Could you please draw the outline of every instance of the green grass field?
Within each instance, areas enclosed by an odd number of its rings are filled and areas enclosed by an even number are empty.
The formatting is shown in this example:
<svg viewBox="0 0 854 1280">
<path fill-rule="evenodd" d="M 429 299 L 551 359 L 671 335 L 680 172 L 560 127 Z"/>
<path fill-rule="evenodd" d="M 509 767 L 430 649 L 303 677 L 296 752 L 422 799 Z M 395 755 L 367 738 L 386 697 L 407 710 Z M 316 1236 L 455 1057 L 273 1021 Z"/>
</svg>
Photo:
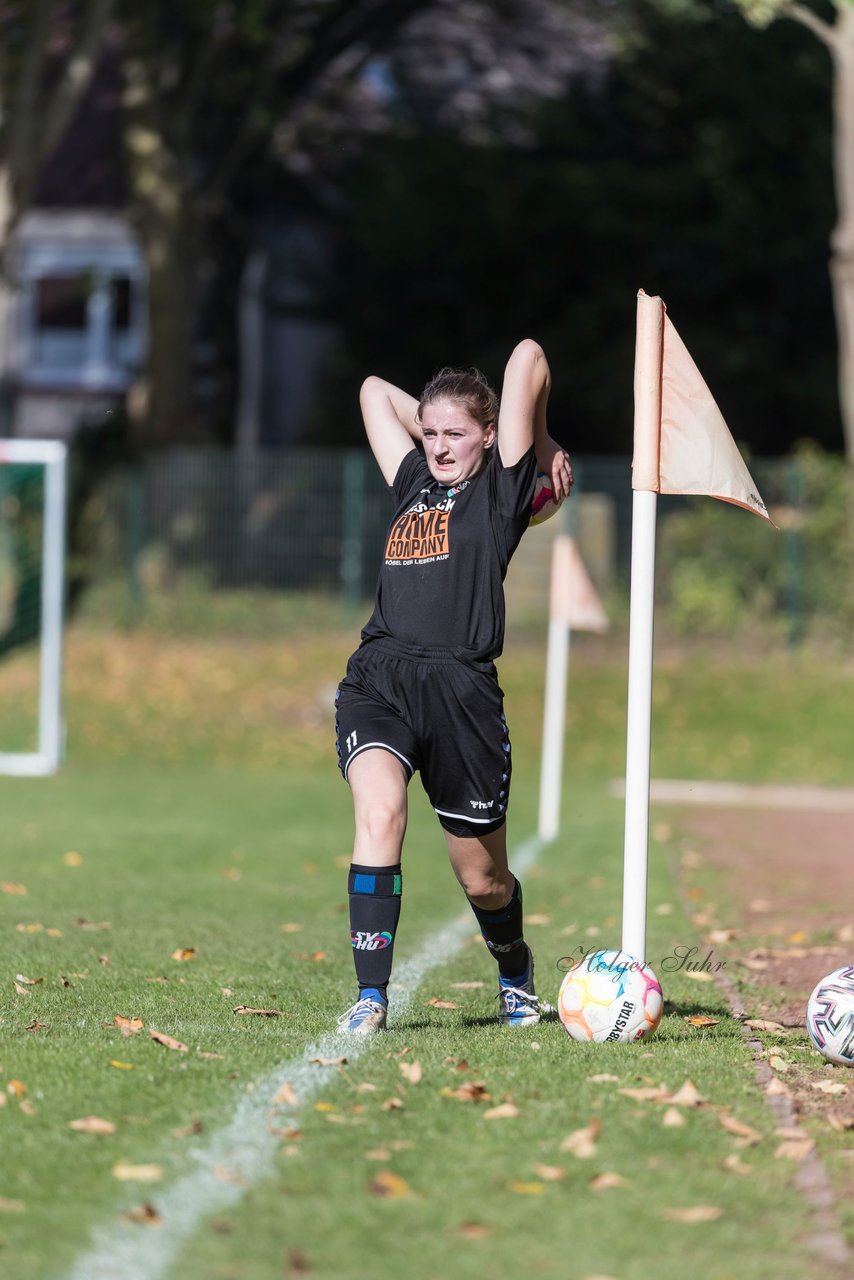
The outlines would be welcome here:
<svg viewBox="0 0 854 1280">
<path fill-rule="evenodd" d="M 120 634 L 80 622 L 69 632 L 67 672 L 68 762 L 53 780 L 0 779 L 3 826 L 0 915 L 3 990 L 0 1053 L 0 1270 L 12 1280 L 127 1278 L 366 1280 L 379 1270 L 420 1280 L 506 1274 L 675 1280 L 689 1272 L 702 1280 L 797 1280 L 815 1273 L 805 1242 L 811 1219 L 754 1078 L 751 1056 L 714 983 L 663 971 L 667 1013 L 654 1040 L 633 1047 L 573 1045 L 555 1019 L 516 1033 L 495 1026 L 495 970 L 469 917 L 448 954 L 433 939 L 466 911 L 417 780 L 413 785 L 398 963 L 415 956 L 424 976 L 386 1035 L 354 1048 L 328 1034 L 354 992 L 344 901 L 352 827 L 348 793 L 335 768 L 330 699 L 357 630 L 322 612 L 266 630 L 256 612 L 188 634 L 156 627 Z M 835 782 L 846 780 L 854 681 L 818 661 L 782 654 L 755 661 L 667 654 L 656 677 L 654 772 L 660 776 Z M 623 813 L 606 784 L 624 770 L 625 660 L 619 641 L 573 648 L 562 836 L 542 852 L 524 879 L 541 995 L 556 996 L 562 958 L 593 945 L 619 945 Z M 510 846 L 522 849 L 536 828 L 544 638 L 520 634 L 500 666 L 515 747 Z M 682 911 L 664 852 L 652 843 L 648 958 L 655 964 L 698 937 Z M 19 719 L 35 687 L 31 655 L 0 666 L 0 733 Z M 655 1086 L 677 1095 L 672 1103 L 624 1093 Z M 69 1126 L 90 1117 L 109 1122 L 104 1133 Z M 719 1019 L 705 1029 L 685 1021 L 694 1014 Z M 704 1101 L 684 1106 L 687 1079 Z"/>
</svg>

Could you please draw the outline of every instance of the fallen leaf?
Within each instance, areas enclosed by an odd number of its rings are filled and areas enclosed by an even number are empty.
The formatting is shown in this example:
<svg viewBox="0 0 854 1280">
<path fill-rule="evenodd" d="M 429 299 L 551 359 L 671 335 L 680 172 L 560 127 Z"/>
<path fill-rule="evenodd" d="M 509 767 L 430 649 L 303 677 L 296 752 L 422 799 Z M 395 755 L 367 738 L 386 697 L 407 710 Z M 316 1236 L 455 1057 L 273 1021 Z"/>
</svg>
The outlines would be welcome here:
<svg viewBox="0 0 854 1280">
<path fill-rule="evenodd" d="M 617 1092 L 621 1095 L 626 1096 L 637 1101 L 654 1101 L 659 1102 L 671 1100 L 668 1091 L 662 1086 L 642 1086 L 638 1087 L 621 1088 Z"/>
<path fill-rule="evenodd" d="M 684 970 L 680 975 L 693 981 L 704 982 L 710 982 L 714 980 L 712 976 L 709 972 Z"/>
<path fill-rule="evenodd" d="M 383 1102 L 382 1109 L 385 1111 L 399 1110 L 404 1109 L 404 1102 L 398 1097 L 392 1095 Z"/>
<path fill-rule="evenodd" d="M 810 1082 L 810 1087 L 821 1092 L 834 1095 L 845 1093 L 847 1089 L 846 1084 L 841 1081 L 823 1080 L 819 1081 L 814 1081 Z"/>
<path fill-rule="evenodd" d="M 378 1172 L 368 1185 L 368 1192 L 377 1197 L 393 1199 L 401 1198 L 411 1195 L 411 1190 L 405 1179 L 390 1170 L 385 1169 Z"/>
<path fill-rule="evenodd" d="M 12 1199 L 4 1197 L 0 1197 L 0 1212 L 21 1213 L 25 1212 L 26 1206 L 24 1201 L 17 1199 Z"/>
<path fill-rule="evenodd" d="M 203 1131 L 203 1124 L 199 1119 L 195 1119 L 188 1124 L 171 1130 L 171 1135 L 178 1139 L 183 1139 L 197 1135 Z"/>
<path fill-rule="evenodd" d="M 738 1154 L 732 1153 L 724 1158 L 721 1163 L 723 1168 L 728 1171 L 743 1176 L 750 1175 L 754 1173 L 753 1167 L 742 1160 Z"/>
<path fill-rule="evenodd" d="M 288 1267 L 290 1275 L 306 1275 L 311 1273 L 313 1269 L 312 1265 L 308 1257 L 303 1250 L 296 1248 L 289 1248 L 287 1258 Z"/>
<path fill-rule="evenodd" d="M 781 1072 L 783 1073 L 791 1070 L 791 1064 L 779 1056 L 780 1055 L 770 1055 L 768 1060 L 771 1068 L 777 1072 Z"/>
<path fill-rule="evenodd" d="M 184 948 L 178 948 L 171 954 L 171 958 L 176 961 L 183 962 L 194 960 L 197 955 L 196 947 L 186 947 Z"/>
<path fill-rule="evenodd" d="M 25 1098 L 20 1101 L 19 1108 L 22 1113 L 27 1116 L 30 1117 L 36 1114 L 36 1108 L 30 1099 Z"/>
<path fill-rule="evenodd" d="M 414 1085 L 420 1082 L 423 1074 L 421 1064 L 417 1061 L 413 1062 L 398 1062 L 398 1068 L 402 1075 L 407 1079 L 409 1083 Z"/>
<path fill-rule="evenodd" d="M 441 1090 L 441 1096 L 452 1098 L 465 1102 L 482 1102 L 490 1100 L 490 1096 L 483 1081 L 470 1081 L 453 1088 L 445 1088 Z"/>
<path fill-rule="evenodd" d="M 84 861 L 80 853 L 75 851 L 68 851 L 63 856 L 63 861 L 66 866 L 74 868 L 82 866 Z"/>
<path fill-rule="evenodd" d="M 364 1152 L 366 1159 L 381 1161 L 388 1161 L 391 1157 L 391 1152 L 385 1147 L 378 1147 Z"/>
<path fill-rule="evenodd" d="M 23 896 L 27 895 L 27 888 L 22 884 L 4 881 L 0 883 L 0 891 L 8 895 Z"/>
<path fill-rule="evenodd" d="M 787 1085 L 776 1076 L 769 1082 L 765 1090 L 767 1096 L 790 1096 L 790 1091 Z"/>
<path fill-rule="evenodd" d="M 36 1032 L 40 1030 L 47 1029 L 48 1024 L 45 1024 L 35 1019 L 25 1026 L 26 1031 Z"/>
<path fill-rule="evenodd" d="M 508 1190 L 515 1194 L 524 1195 L 539 1195 L 544 1193 L 545 1189 L 545 1184 L 541 1181 L 516 1181 L 509 1184 Z"/>
<path fill-rule="evenodd" d="M 489 1120 L 497 1119 L 514 1118 L 519 1115 L 519 1110 L 512 1102 L 505 1102 L 487 1110 L 483 1114 L 483 1118 Z"/>
<path fill-rule="evenodd" d="M 215 1052 L 198 1050 L 197 1055 L 200 1059 L 209 1060 L 224 1060 L 225 1055 Z"/>
<path fill-rule="evenodd" d="M 598 1073 L 589 1077 L 590 1082 L 595 1083 L 619 1083 L 619 1077 L 609 1073 Z"/>
<path fill-rule="evenodd" d="M 713 929 L 706 935 L 707 941 L 713 944 L 722 944 L 733 940 L 738 937 L 737 931 L 732 928 L 724 928 L 720 929 Z"/>
<path fill-rule="evenodd" d="M 430 998 L 427 1003 L 435 1008 L 448 1009 L 460 1009 L 462 1006 L 456 1003 L 435 998 Z"/>
<path fill-rule="evenodd" d="M 162 1225 L 162 1218 L 154 1206 L 149 1201 L 125 1211 L 121 1216 L 125 1220 L 137 1224 L 153 1227 L 158 1227 Z"/>
<path fill-rule="evenodd" d="M 266 1017 L 273 1017 L 284 1016 L 281 1011 L 274 1009 L 270 1009 L 256 1008 L 244 1005 L 239 1005 L 233 1008 L 233 1013 L 237 1015 L 248 1015 Z"/>
<path fill-rule="evenodd" d="M 662 1121 L 663 1127 L 683 1127 L 686 1122 L 683 1114 L 678 1107 L 672 1106 L 665 1111 Z"/>
<path fill-rule="evenodd" d="M 282 932 L 287 933 L 294 933 L 302 931 L 303 925 L 299 923 L 289 922 L 281 925 L 280 927 Z"/>
<path fill-rule="evenodd" d="M 29 998 L 32 994 L 30 990 L 16 981 L 14 981 L 13 984 L 16 993 Z"/>
<path fill-rule="evenodd" d="M 29 923 L 20 923 L 16 924 L 16 931 L 21 933 L 30 934 L 43 931 L 44 925 L 40 922 L 31 922 Z"/>
<path fill-rule="evenodd" d="M 93 922 L 84 917 L 79 917 L 74 920 L 75 925 L 85 931 L 107 931 L 112 930 L 112 926 L 111 922 L 105 921 Z"/>
<path fill-rule="evenodd" d="M 137 1034 L 142 1030 L 144 1025 L 142 1020 L 138 1017 L 133 1017 L 129 1018 L 122 1015 L 115 1015 L 115 1024 L 120 1030 L 123 1036 L 128 1037 Z"/>
<path fill-rule="evenodd" d="M 719 1019 L 703 1015 L 691 1015 L 684 1018 L 687 1023 L 697 1028 L 703 1028 L 718 1025 Z"/>
<path fill-rule="evenodd" d="M 834 1107 L 827 1112 L 827 1121 L 833 1129 L 839 1132 L 844 1132 L 854 1128 L 854 1111 L 843 1111 Z"/>
<path fill-rule="evenodd" d="M 293 1087 L 290 1082 L 284 1081 L 272 1099 L 273 1104 L 294 1107 L 298 1106 L 298 1097 Z"/>
<path fill-rule="evenodd" d="M 539 914 L 525 914 L 525 925 L 546 926 L 552 924 L 552 918 L 550 915 L 541 913 Z"/>
<path fill-rule="evenodd" d="M 188 1046 L 173 1037 L 150 1028 L 149 1029 L 149 1034 L 152 1039 L 166 1048 L 174 1051 L 183 1052 L 188 1052 Z"/>
<path fill-rule="evenodd" d="M 36 979 L 32 979 L 20 973 L 15 975 L 16 981 L 28 986 L 33 986 L 42 984 L 44 982 L 44 978 L 40 977 Z"/>
<path fill-rule="evenodd" d="M 73 1131 L 91 1134 L 107 1135 L 116 1133 L 116 1127 L 113 1122 L 94 1115 L 69 1121 L 68 1127 Z"/>
<path fill-rule="evenodd" d="M 774 1153 L 775 1157 L 802 1161 L 813 1151 L 815 1144 L 813 1140 L 805 1136 L 788 1138 L 781 1142 Z"/>
<path fill-rule="evenodd" d="M 694 1107 L 703 1105 L 704 1101 L 702 1096 L 690 1080 L 686 1079 L 678 1091 L 666 1099 L 670 1104 L 675 1106 Z"/>
<path fill-rule="evenodd" d="M 718 1207 L 709 1205 L 697 1205 L 683 1208 L 673 1208 L 664 1210 L 662 1216 L 667 1220 L 687 1224 L 697 1224 L 716 1220 L 722 1216 L 723 1210 Z"/>
<path fill-rule="evenodd" d="M 560 1143 L 559 1150 L 573 1155 L 580 1159 L 587 1159 L 593 1157 L 596 1153 L 596 1146 L 595 1141 L 601 1131 L 601 1120 L 595 1116 L 588 1125 L 572 1132 Z"/>
<path fill-rule="evenodd" d="M 744 1140 L 746 1144 L 754 1144 L 761 1141 L 761 1134 L 746 1124 L 739 1121 L 726 1112 L 719 1112 L 718 1117 L 721 1124 L 728 1132 Z"/>
<path fill-rule="evenodd" d="M 777 1034 L 788 1034 L 788 1029 L 775 1021 L 763 1019 L 746 1019 L 744 1025 L 753 1030 L 757 1030 L 769 1032 Z"/>
<path fill-rule="evenodd" d="M 467 1239 L 480 1239 L 488 1237 L 491 1233 L 491 1228 L 484 1224 L 472 1221 L 460 1223 L 454 1230 L 459 1235 Z"/>
<path fill-rule="evenodd" d="M 154 983 L 164 985 L 168 984 L 169 979 L 163 975 L 159 975 L 154 977 L 146 977 L 145 981 L 149 983 Z"/>
<path fill-rule="evenodd" d="M 13 1096 L 19 1099 L 24 1098 L 27 1092 L 27 1087 L 21 1080 L 13 1079 L 8 1082 L 7 1087 L 8 1092 Z"/>
<path fill-rule="evenodd" d="M 114 1177 L 121 1181 L 155 1182 L 160 1180 L 163 1175 L 162 1166 L 155 1164 L 143 1164 L 135 1165 L 125 1160 L 120 1160 L 113 1166 L 112 1171 Z"/>
<path fill-rule="evenodd" d="M 538 1163 L 534 1163 L 532 1167 L 537 1176 L 545 1182 L 559 1181 L 566 1177 L 566 1170 L 559 1166 L 555 1166 Z"/>
<path fill-rule="evenodd" d="M 121 1070 L 133 1070 L 134 1064 L 125 1062 L 118 1060 L 109 1060 L 108 1065 Z"/>
<path fill-rule="evenodd" d="M 589 1180 L 588 1185 L 592 1191 L 597 1191 L 622 1188 L 630 1185 L 629 1181 L 619 1174 L 615 1172 L 604 1172 L 595 1176 Z"/>
<path fill-rule="evenodd" d="M 448 985 L 453 989 L 467 990 L 482 989 L 486 984 L 482 981 L 463 981 L 451 983 Z"/>
<path fill-rule="evenodd" d="M 330 1058 L 320 1057 L 316 1057 L 309 1060 L 311 1064 L 318 1065 L 323 1067 L 334 1066 L 345 1066 L 348 1062 L 348 1058 L 344 1056 Z"/>
</svg>

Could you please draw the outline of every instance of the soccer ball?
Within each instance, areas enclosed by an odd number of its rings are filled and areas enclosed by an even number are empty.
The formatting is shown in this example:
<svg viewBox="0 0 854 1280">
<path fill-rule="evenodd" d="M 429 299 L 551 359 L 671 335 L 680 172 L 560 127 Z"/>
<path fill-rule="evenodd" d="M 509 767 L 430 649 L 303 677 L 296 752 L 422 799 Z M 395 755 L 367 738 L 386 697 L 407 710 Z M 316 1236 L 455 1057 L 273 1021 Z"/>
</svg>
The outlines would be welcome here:
<svg viewBox="0 0 854 1280">
<path fill-rule="evenodd" d="M 806 1027 L 812 1043 L 829 1062 L 843 1066 L 854 1067 L 854 965 L 846 965 L 832 972 L 821 979 L 813 990 L 808 1002 L 806 1014 Z"/>
<path fill-rule="evenodd" d="M 653 1032 L 660 1022 L 663 1010 L 663 998 L 660 984 L 652 969 L 626 952 L 613 950 L 602 950 L 588 954 L 565 974 L 558 994 L 558 1013 L 565 1030 L 573 1040 L 604 1042 L 634 1042 Z"/>
<path fill-rule="evenodd" d="M 550 476 L 538 471 L 536 480 L 529 521 L 529 526 L 539 525 L 550 519 L 561 507 L 563 500 L 556 500 Z"/>
</svg>

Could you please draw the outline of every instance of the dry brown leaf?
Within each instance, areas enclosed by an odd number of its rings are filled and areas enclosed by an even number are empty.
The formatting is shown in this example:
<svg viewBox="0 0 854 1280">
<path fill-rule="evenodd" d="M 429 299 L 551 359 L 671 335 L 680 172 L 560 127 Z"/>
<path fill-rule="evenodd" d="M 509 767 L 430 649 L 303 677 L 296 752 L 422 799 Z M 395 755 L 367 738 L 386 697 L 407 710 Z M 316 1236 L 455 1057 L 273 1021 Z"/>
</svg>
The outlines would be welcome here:
<svg viewBox="0 0 854 1280">
<path fill-rule="evenodd" d="M 27 1085 L 16 1079 L 12 1079 L 7 1084 L 7 1091 L 13 1096 L 19 1099 L 24 1098 L 27 1092 Z"/>
<path fill-rule="evenodd" d="M 674 1106 L 693 1107 L 702 1106 L 705 1100 L 690 1080 L 686 1079 L 678 1091 L 667 1098 L 667 1102 Z"/>
<path fill-rule="evenodd" d="M 719 1019 L 704 1015 L 689 1015 L 683 1019 L 690 1025 L 696 1028 L 704 1028 L 719 1025 Z"/>
<path fill-rule="evenodd" d="M 481 1239 L 487 1237 L 491 1234 L 491 1228 L 484 1224 L 472 1221 L 460 1223 L 455 1229 L 455 1233 L 467 1239 Z"/>
<path fill-rule="evenodd" d="M 32 994 L 30 990 L 16 981 L 12 983 L 17 994 L 30 998 Z"/>
<path fill-rule="evenodd" d="M 116 1025 L 124 1036 L 128 1037 L 137 1034 L 143 1029 L 144 1023 L 139 1017 L 135 1017 L 128 1018 L 121 1015 L 116 1015 L 114 1020 Z"/>
<path fill-rule="evenodd" d="M 298 1107 L 298 1097 L 293 1087 L 290 1082 L 284 1081 L 272 1099 L 273 1105 L 283 1105 L 291 1107 Z"/>
<path fill-rule="evenodd" d="M 290 1275 L 297 1276 L 310 1274 L 314 1269 L 307 1254 L 301 1248 L 289 1248 L 287 1256 L 288 1270 Z"/>
<path fill-rule="evenodd" d="M 810 1087 L 818 1091 L 828 1094 L 836 1095 L 845 1093 L 848 1090 L 846 1085 L 843 1081 L 821 1080 L 810 1082 Z"/>
<path fill-rule="evenodd" d="M 560 1181 L 566 1177 L 566 1170 L 559 1166 L 555 1166 L 538 1163 L 534 1163 L 532 1167 L 537 1176 L 545 1182 Z"/>
<path fill-rule="evenodd" d="M 620 1094 L 637 1101 L 650 1101 L 661 1102 L 671 1100 L 667 1089 L 662 1086 L 625 1087 L 616 1091 Z"/>
<path fill-rule="evenodd" d="M 790 1091 L 787 1085 L 775 1075 L 766 1087 L 765 1091 L 767 1096 L 790 1096 Z"/>
<path fill-rule="evenodd" d="M 116 1127 L 113 1122 L 93 1115 L 69 1121 L 68 1127 L 73 1131 L 91 1134 L 107 1135 L 116 1133 Z"/>
<path fill-rule="evenodd" d="M 833 1129 L 839 1132 L 844 1132 L 848 1130 L 854 1129 L 854 1111 L 845 1111 L 840 1108 L 833 1108 L 828 1111 L 827 1116 L 828 1122 Z"/>
<path fill-rule="evenodd" d="M 389 1149 L 385 1147 L 379 1147 L 368 1150 L 364 1154 L 366 1159 L 381 1161 L 388 1161 L 391 1157 L 391 1153 Z"/>
<path fill-rule="evenodd" d="M 167 1049 L 180 1052 L 188 1052 L 188 1046 L 173 1037 L 150 1028 L 149 1029 L 149 1034 L 152 1039 Z"/>
<path fill-rule="evenodd" d="M 589 1081 L 593 1083 L 619 1083 L 619 1077 L 609 1073 L 598 1073 L 589 1077 Z"/>
<path fill-rule="evenodd" d="M 274 1009 L 257 1008 L 244 1005 L 239 1005 L 233 1008 L 233 1013 L 237 1015 L 246 1015 L 266 1017 L 273 1017 L 284 1016 L 281 1011 Z"/>
<path fill-rule="evenodd" d="M 686 1122 L 683 1113 L 678 1107 L 672 1106 L 666 1109 L 662 1121 L 663 1127 L 682 1127 Z"/>
<path fill-rule="evenodd" d="M 581 1160 L 593 1157 L 596 1153 L 595 1141 L 601 1131 L 601 1120 L 595 1116 L 587 1126 L 574 1131 L 561 1141 L 559 1150 L 572 1154 Z"/>
<path fill-rule="evenodd" d="M 0 883 L 0 891 L 8 895 L 23 896 L 27 895 L 27 889 L 23 884 L 4 881 Z"/>
<path fill-rule="evenodd" d="M 761 1134 L 748 1125 L 739 1121 L 726 1112 L 719 1112 L 718 1117 L 721 1124 L 729 1133 L 744 1140 L 746 1144 L 754 1144 L 761 1141 Z"/>
<path fill-rule="evenodd" d="M 392 1095 L 383 1102 L 382 1107 L 383 1111 L 388 1111 L 404 1109 L 404 1102 L 398 1097 Z"/>
<path fill-rule="evenodd" d="M 483 1118 L 488 1120 L 499 1119 L 514 1118 L 519 1115 L 519 1110 L 512 1102 L 505 1102 L 487 1110 L 483 1114 Z"/>
<path fill-rule="evenodd" d="M 114 1177 L 121 1181 L 154 1182 L 159 1181 L 163 1175 L 162 1166 L 155 1164 L 142 1164 L 136 1165 L 124 1160 L 120 1160 L 113 1167 L 112 1172 Z"/>
<path fill-rule="evenodd" d="M 40 1030 L 47 1029 L 48 1024 L 44 1024 L 37 1019 L 33 1019 L 25 1028 L 26 1031 L 35 1032 Z"/>
<path fill-rule="evenodd" d="M 27 1116 L 30 1117 L 36 1114 L 36 1108 L 30 1099 L 26 1098 L 20 1101 L 19 1108 L 22 1113 Z"/>
<path fill-rule="evenodd" d="M 490 1096 L 483 1081 L 470 1081 L 453 1088 L 445 1088 L 441 1090 L 441 1096 L 452 1098 L 464 1102 L 484 1102 L 490 1100 Z"/>
<path fill-rule="evenodd" d="M 664 1210 L 662 1216 L 669 1221 L 687 1224 L 698 1224 L 713 1221 L 721 1217 L 724 1211 L 718 1207 L 709 1205 L 697 1205 L 683 1208 L 673 1208 Z"/>
<path fill-rule="evenodd" d="M 197 957 L 197 952 L 195 947 L 187 947 L 183 948 L 178 948 L 170 954 L 172 959 L 179 962 L 187 962 L 193 960 Z"/>
<path fill-rule="evenodd" d="M 84 917 L 79 917 L 74 920 L 75 925 L 85 931 L 108 931 L 112 930 L 112 926 L 111 922 L 105 921 L 93 922 Z"/>
<path fill-rule="evenodd" d="M 699 982 L 712 982 L 713 978 L 710 973 L 702 971 L 697 971 L 683 970 L 680 975 L 688 979 Z"/>
<path fill-rule="evenodd" d="M 724 1158 L 721 1163 L 723 1168 L 729 1172 L 742 1176 L 750 1175 L 754 1173 L 753 1167 L 742 1160 L 738 1154 L 732 1153 Z"/>
<path fill-rule="evenodd" d="M 786 1139 L 779 1144 L 774 1154 L 776 1158 L 790 1159 L 799 1161 L 804 1159 L 813 1151 L 815 1144 L 813 1140 L 805 1136 L 799 1136 Z"/>
<path fill-rule="evenodd" d="M 188 1124 L 171 1130 L 171 1135 L 178 1139 L 183 1139 L 197 1135 L 203 1131 L 203 1123 L 197 1118 Z"/>
<path fill-rule="evenodd" d="M 34 986 L 42 984 L 44 982 L 44 978 L 40 977 L 36 979 L 32 979 L 21 973 L 15 975 L 16 981 L 17 981 L 27 986 Z"/>
<path fill-rule="evenodd" d="M 385 1169 L 379 1171 L 369 1183 L 368 1188 L 369 1193 L 378 1197 L 392 1199 L 402 1198 L 411 1195 L 411 1189 L 404 1178 L 390 1170 Z"/>
<path fill-rule="evenodd" d="M 290 922 L 281 924 L 280 928 L 283 933 L 294 933 L 301 932 L 303 928 L 302 923 Z"/>
<path fill-rule="evenodd" d="M 334 1066 L 345 1066 L 348 1062 L 348 1058 L 344 1056 L 330 1058 L 320 1057 L 316 1057 L 309 1060 L 311 1064 L 318 1065 L 323 1067 Z"/>
<path fill-rule="evenodd" d="M 451 1057 L 446 1057 L 444 1060 L 444 1064 L 453 1067 L 453 1069 L 459 1072 L 465 1072 L 471 1069 L 468 1060 L 464 1058 L 458 1060 Z"/>
<path fill-rule="evenodd" d="M 432 998 L 428 1000 L 428 1004 L 436 1008 L 447 1009 L 460 1009 L 462 1006 L 454 1002 L 441 1000 L 437 998 Z"/>
<path fill-rule="evenodd" d="M 121 1215 L 124 1220 L 137 1224 L 152 1227 L 161 1227 L 162 1219 L 154 1205 L 149 1202 L 144 1202 L 126 1211 Z"/>
<path fill-rule="evenodd" d="M 134 1068 L 134 1064 L 125 1062 L 118 1060 L 109 1060 L 108 1065 L 114 1068 L 122 1070 L 130 1070 Z"/>
<path fill-rule="evenodd" d="M 757 1030 L 769 1032 L 777 1034 L 788 1034 L 788 1030 L 781 1024 L 772 1020 L 762 1019 L 746 1019 L 744 1025 L 753 1030 Z"/>
<path fill-rule="evenodd" d="M 588 1185 L 592 1191 L 599 1191 L 611 1189 L 619 1189 L 630 1185 L 629 1181 L 621 1175 L 615 1172 L 604 1172 L 595 1176 L 589 1180 Z"/>
<path fill-rule="evenodd" d="M 423 1073 L 421 1065 L 418 1061 L 413 1062 L 398 1062 L 398 1068 L 401 1073 L 407 1080 L 411 1084 L 415 1085 L 421 1081 Z"/>
<path fill-rule="evenodd" d="M 76 868 L 83 865 L 83 858 L 78 851 L 68 851 L 63 856 L 63 861 L 66 866 Z"/>
<path fill-rule="evenodd" d="M 19 1213 L 23 1213 L 26 1209 L 26 1205 L 24 1201 L 17 1199 L 13 1199 L 5 1197 L 0 1197 L 0 1212 Z"/>
<path fill-rule="evenodd" d="M 545 1189 L 545 1184 L 541 1181 L 513 1181 L 508 1186 L 508 1190 L 515 1194 L 524 1195 L 539 1195 L 544 1193 Z"/>
<path fill-rule="evenodd" d="M 547 926 L 552 923 L 552 916 L 543 913 L 526 914 L 525 919 L 525 925 Z"/>
<path fill-rule="evenodd" d="M 197 1055 L 200 1059 L 209 1060 L 224 1060 L 225 1055 L 215 1052 L 198 1050 Z"/>
<path fill-rule="evenodd" d="M 486 984 L 482 981 L 463 981 L 451 983 L 448 985 L 453 989 L 467 990 L 482 989 Z"/>
<path fill-rule="evenodd" d="M 30 934 L 40 932 L 44 930 L 44 925 L 40 922 L 21 922 L 16 924 L 16 931 L 21 933 Z"/>
</svg>

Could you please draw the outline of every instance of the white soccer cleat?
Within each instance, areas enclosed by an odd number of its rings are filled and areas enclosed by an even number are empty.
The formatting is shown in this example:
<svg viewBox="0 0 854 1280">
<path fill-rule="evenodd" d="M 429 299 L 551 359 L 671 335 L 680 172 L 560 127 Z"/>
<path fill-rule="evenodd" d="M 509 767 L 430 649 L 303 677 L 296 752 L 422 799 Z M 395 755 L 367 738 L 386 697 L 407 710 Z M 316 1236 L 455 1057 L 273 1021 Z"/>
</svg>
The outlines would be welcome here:
<svg viewBox="0 0 854 1280">
<path fill-rule="evenodd" d="M 386 1027 L 387 1017 L 387 1004 L 368 996 L 360 999 L 337 1019 L 337 1026 L 340 1032 L 349 1034 L 370 1035 L 380 1031 Z"/>
<path fill-rule="evenodd" d="M 551 1007 L 538 999 L 534 987 L 534 970 L 533 957 L 528 947 L 529 964 L 525 972 L 519 978 L 507 979 L 499 974 L 499 1024 L 503 1026 L 532 1026 L 538 1024 L 542 1012 L 548 1012 Z"/>
</svg>

